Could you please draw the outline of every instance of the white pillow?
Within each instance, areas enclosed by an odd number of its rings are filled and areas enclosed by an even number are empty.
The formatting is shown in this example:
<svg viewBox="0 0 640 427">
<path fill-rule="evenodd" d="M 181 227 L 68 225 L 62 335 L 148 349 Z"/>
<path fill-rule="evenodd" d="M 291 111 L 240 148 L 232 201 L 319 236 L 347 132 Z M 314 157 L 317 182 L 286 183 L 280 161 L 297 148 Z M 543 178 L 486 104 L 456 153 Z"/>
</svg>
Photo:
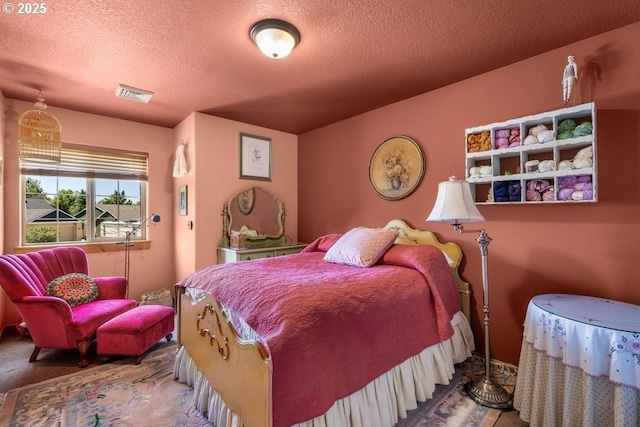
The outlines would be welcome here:
<svg viewBox="0 0 640 427">
<path fill-rule="evenodd" d="M 325 255 L 323 259 L 328 262 L 343 264 L 360 267 L 370 267 L 376 263 L 392 245 L 398 234 L 395 230 L 377 229 L 362 227 L 357 227 L 344 234 L 329 250 Z"/>
</svg>

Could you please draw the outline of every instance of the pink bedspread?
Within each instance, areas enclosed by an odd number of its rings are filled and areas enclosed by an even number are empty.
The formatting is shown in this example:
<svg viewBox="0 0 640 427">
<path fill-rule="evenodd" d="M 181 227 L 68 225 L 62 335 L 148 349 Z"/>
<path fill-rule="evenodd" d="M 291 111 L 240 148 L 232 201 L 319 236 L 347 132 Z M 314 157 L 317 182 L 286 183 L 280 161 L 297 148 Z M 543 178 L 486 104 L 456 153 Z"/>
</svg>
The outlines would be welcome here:
<svg viewBox="0 0 640 427">
<path fill-rule="evenodd" d="M 337 239 L 336 234 L 317 239 L 301 254 L 207 267 L 186 278 L 178 285 L 202 289 L 239 314 L 267 342 L 273 363 L 272 405 L 274 427 L 287 426 L 313 418 L 326 412 L 334 402 L 355 392 L 396 365 L 417 354 L 427 347 L 450 338 L 453 333 L 450 320 L 460 308 L 457 290 L 445 258 L 439 249 L 431 246 L 393 246 L 375 267 L 361 268 L 328 263 L 322 260 L 324 253 Z"/>
</svg>

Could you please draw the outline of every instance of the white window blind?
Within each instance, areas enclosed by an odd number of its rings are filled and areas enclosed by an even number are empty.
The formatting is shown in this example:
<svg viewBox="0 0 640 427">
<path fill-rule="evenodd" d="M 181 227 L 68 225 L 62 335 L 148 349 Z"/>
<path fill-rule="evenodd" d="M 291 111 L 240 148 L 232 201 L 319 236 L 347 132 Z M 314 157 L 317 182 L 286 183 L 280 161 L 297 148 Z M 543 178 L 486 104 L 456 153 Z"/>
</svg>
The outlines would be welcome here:
<svg viewBox="0 0 640 427">
<path fill-rule="evenodd" d="M 112 179 L 122 179 L 148 181 L 148 153 L 113 149 L 109 148 L 88 146 L 68 143 L 63 143 L 61 149 L 61 161 L 57 163 L 49 163 L 30 160 L 20 160 L 21 175 L 61 176 Z"/>
</svg>

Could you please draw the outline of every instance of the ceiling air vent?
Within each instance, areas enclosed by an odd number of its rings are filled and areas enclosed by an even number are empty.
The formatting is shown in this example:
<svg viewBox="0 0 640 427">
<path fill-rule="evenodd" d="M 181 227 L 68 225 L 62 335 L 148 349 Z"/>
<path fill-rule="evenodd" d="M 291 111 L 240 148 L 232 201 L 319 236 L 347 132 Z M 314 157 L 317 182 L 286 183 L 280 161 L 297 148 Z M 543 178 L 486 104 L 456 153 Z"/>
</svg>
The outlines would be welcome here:
<svg viewBox="0 0 640 427">
<path fill-rule="evenodd" d="M 121 84 L 119 84 L 115 92 L 116 96 L 138 102 L 144 103 L 148 103 L 152 96 L 153 92 L 148 91 Z"/>
</svg>

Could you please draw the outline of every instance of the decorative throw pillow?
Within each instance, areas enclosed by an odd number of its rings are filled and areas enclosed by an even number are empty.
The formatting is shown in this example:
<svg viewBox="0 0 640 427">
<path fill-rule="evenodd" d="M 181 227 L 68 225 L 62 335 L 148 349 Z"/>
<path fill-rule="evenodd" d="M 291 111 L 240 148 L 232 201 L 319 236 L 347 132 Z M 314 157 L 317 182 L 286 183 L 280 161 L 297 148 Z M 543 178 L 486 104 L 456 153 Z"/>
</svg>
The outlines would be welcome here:
<svg viewBox="0 0 640 427">
<path fill-rule="evenodd" d="M 381 229 L 377 229 L 362 227 L 357 227 L 344 234 L 327 252 L 324 257 L 324 261 L 361 267 L 369 267 L 375 264 L 391 246 L 398 235 L 396 231 Z"/>
<path fill-rule="evenodd" d="M 46 295 L 60 298 L 66 301 L 72 307 L 93 301 L 98 297 L 98 289 L 94 280 L 85 274 L 79 273 L 71 273 L 58 277 L 50 282 L 46 291 Z"/>
</svg>

